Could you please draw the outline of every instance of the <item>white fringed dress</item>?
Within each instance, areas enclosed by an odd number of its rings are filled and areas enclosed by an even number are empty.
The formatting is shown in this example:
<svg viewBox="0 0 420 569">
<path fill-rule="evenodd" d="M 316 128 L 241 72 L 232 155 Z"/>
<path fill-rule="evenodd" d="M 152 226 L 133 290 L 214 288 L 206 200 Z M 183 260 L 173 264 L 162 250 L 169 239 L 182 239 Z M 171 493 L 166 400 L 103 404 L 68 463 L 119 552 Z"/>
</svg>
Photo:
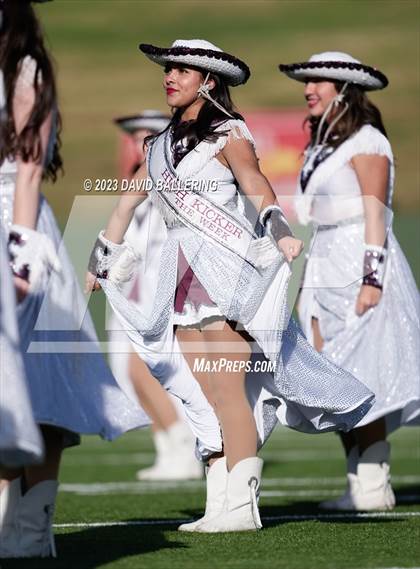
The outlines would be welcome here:
<svg viewBox="0 0 420 569">
<path fill-rule="evenodd" d="M 312 317 L 317 317 L 324 342 L 323 352 L 332 362 L 353 374 L 375 393 L 375 403 L 367 415 L 360 421 L 359 427 L 385 416 L 389 432 L 402 424 L 420 424 L 420 402 L 419 295 L 411 270 L 392 230 L 392 213 L 391 209 L 394 180 L 394 161 L 391 147 L 386 137 L 372 125 L 365 125 L 313 169 L 314 150 L 307 153 L 304 175 L 309 176 L 304 193 L 299 185 L 296 204 L 298 217 L 302 223 L 314 223 L 315 229 L 306 266 L 299 306 L 300 321 L 307 338 L 312 342 Z M 380 155 L 388 157 L 390 168 L 386 216 L 388 227 L 387 241 L 388 255 L 383 291 L 379 304 L 360 317 L 355 314 L 356 300 L 360 289 L 365 245 L 365 227 L 360 185 L 350 162 L 353 157 L 362 154 Z"/>
</svg>

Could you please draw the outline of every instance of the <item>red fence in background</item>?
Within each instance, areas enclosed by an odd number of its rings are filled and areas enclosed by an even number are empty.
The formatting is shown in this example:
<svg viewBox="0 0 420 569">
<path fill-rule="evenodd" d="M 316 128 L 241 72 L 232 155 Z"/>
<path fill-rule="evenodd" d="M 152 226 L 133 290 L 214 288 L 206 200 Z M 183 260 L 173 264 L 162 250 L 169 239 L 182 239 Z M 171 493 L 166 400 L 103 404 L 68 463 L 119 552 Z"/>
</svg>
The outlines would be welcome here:
<svg viewBox="0 0 420 569">
<path fill-rule="evenodd" d="M 302 159 L 302 153 L 307 141 L 307 133 L 303 129 L 303 123 L 306 113 L 301 111 L 290 110 L 288 111 L 255 111 L 245 113 L 245 119 L 256 141 L 257 152 L 262 170 L 269 180 L 278 196 L 289 196 L 294 194 L 296 182 Z M 134 144 L 128 135 L 121 134 L 119 148 L 119 175 L 123 178 L 130 177 L 130 171 L 136 160 L 136 153 Z M 289 209 L 285 202 L 285 210 Z"/>
<path fill-rule="evenodd" d="M 307 135 L 303 129 L 303 122 L 307 113 L 299 111 L 263 111 L 245 113 L 245 119 L 256 141 L 257 153 L 260 160 L 260 167 L 269 180 L 278 195 L 292 195 L 295 190 L 297 176 L 302 162 L 302 153 L 307 141 Z"/>
</svg>

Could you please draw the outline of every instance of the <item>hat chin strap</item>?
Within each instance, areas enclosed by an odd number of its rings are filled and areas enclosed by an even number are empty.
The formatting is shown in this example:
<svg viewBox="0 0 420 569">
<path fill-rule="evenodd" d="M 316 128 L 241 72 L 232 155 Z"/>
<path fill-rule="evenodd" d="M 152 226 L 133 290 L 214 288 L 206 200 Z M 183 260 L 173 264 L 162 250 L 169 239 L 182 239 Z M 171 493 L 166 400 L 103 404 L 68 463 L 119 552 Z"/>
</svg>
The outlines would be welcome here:
<svg viewBox="0 0 420 569">
<path fill-rule="evenodd" d="M 198 97 L 202 97 L 208 100 L 217 108 L 225 114 L 234 120 L 234 117 L 220 104 L 210 95 L 210 87 L 208 83 L 207 83 L 210 75 L 209 71 L 204 81 L 200 86 L 197 91 Z"/>
<path fill-rule="evenodd" d="M 319 125 L 318 125 L 315 143 L 315 146 L 319 145 L 322 129 L 326 120 L 328 117 L 332 109 L 338 107 L 338 105 L 344 101 L 344 93 L 348 85 L 347 81 L 343 86 L 339 93 L 332 99 L 322 115 Z M 322 145 L 326 143 L 328 137 L 337 123 L 347 111 L 349 107 L 348 103 L 345 102 L 344 108 L 333 120 L 328 127 L 322 140 Z"/>
</svg>

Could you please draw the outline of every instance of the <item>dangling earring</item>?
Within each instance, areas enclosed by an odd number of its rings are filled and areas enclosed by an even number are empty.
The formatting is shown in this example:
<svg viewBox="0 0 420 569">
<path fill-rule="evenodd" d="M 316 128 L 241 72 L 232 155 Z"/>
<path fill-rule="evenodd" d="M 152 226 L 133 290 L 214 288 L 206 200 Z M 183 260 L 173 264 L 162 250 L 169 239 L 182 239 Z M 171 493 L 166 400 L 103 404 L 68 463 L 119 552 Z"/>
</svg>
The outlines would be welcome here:
<svg viewBox="0 0 420 569">
<path fill-rule="evenodd" d="M 210 73 L 208 72 L 206 77 L 204 81 L 200 86 L 197 91 L 198 97 L 202 97 L 208 100 L 216 107 L 221 111 L 234 120 L 234 117 L 220 104 L 211 97 L 210 92 L 211 89 L 209 84 L 207 84 L 208 78 L 209 80 Z"/>
<path fill-rule="evenodd" d="M 333 107 L 337 107 L 338 105 L 344 101 L 344 94 L 348 84 L 346 81 L 343 86 L 339 93 L 331 100 L 323 114 L 317 129 L 316 139 L 315 142 L 315 146 L 319 145 L 322 129 L 327 118 Z M 343 110 L 332 122 L 329 126 L 322 140 L 322 144 L 326 144 L 325 143 L 332 129 L 335 125 L 342 117 L 348 109 L 349 107 L 346 102 Z"/>
</svg>

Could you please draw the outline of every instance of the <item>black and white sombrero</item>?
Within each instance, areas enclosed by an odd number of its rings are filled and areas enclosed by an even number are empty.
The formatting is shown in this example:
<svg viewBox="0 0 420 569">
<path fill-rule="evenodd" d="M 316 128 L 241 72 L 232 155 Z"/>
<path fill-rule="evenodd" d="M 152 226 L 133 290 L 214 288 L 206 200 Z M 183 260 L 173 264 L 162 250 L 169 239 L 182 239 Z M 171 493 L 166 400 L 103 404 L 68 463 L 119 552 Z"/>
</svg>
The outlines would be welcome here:
<svg viewBox="0 0 420 569">
<path fill-rule="evenodd" d="M 149 130 L 153 132 L 161 132 L 166 128 L 170 121 L 170 117 L 162 112 L 153 110 L 146 110 L 139 114 L 114 119 L 114 123 L 118 125 L 123 130 L 129 134 L 131 134 L 141 129 Z"/>
<path fill-rule="evenodd" d="M 280 64 L 279 69 L 289 77 L 296 80 L 304 82 L 312 78 L 322 78 L 327 80 L 340 81 L 358 85 L 365 90 L 376 90 L 385 88 L 388 84 L 388 79 L 383 73 L 376 69 L 362 63 L 348 54 L 341 52 L 325 52 L 313 55 L 307 62 L 287 64 Z"/>
<path fill-rule="evenodd" d="M 158 47 L 148 44 L 140 44 L 139 49 L 150 59 L 156 63 L 163 66 L 169 62 L 183 64 L 196 67 L 222 76 L 230 86 L 236 86 L 245 83 L 250 76 L 250 71 L 248 67 L 244 62 L 233 56 L 223 51 L 213 44 L 207 41 L 199 39 L 191 40 L 176 40 L 170 48 L 164 48 Z"/>
</svg>

